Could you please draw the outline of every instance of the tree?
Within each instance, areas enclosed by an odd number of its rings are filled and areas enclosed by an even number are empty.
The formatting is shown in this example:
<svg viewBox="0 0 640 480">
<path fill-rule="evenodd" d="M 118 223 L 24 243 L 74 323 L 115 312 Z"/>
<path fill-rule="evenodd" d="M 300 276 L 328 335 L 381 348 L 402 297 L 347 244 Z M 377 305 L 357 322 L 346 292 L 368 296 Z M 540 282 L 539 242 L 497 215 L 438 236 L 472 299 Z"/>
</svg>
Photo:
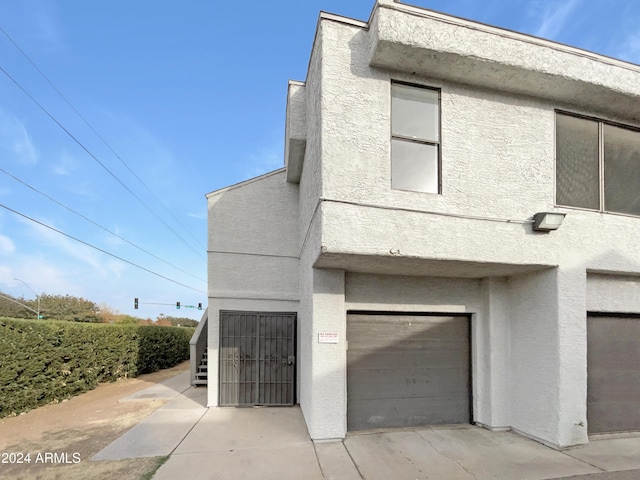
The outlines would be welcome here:
<svg viewBox="0 0 640 480">
<path fill-rule="evenodd" d="M 68 295 L 51 295 L 44 293 L 40 297 L 41 313 L 45 318 L 81 322 L 90 322 L 95 323 L 100 322 L 100 309 L 95 303 L 80 297 L 76 297 Z"/>
<path fill-rule="evenodd" d="M 22 297 L 17 298 L 3 292 L 0 292 L 0 317 L 19 318 L 35 318 L 35 313 L 20 305 L 20 303 L 36 310 L 37 308 L 37 302 L 34 302 L 27 300 Z M 31 305 L 35 303 L 35 307 Z"/>
<path fill-rule="evenodd" d="M 184 326 L 197 327 L 199 323 L 198 321 L 185 317 L 162 316 L 164 317 L 158 319 L 157 323 L 163 325 L 169 324 L 172 326 Z M 162 323 L 159 321 L 162 320 Z"/>
</svg>

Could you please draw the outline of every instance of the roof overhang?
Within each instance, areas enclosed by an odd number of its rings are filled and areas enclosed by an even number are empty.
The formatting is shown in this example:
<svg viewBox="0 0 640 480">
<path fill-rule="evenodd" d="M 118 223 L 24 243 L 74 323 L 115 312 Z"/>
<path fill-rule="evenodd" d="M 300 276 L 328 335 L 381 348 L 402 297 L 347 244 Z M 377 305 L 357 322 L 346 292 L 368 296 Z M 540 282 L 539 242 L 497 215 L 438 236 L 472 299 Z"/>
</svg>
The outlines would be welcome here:
<svg viewBox="0 0 640 480">
<path fill-rule="evenodd" d="M 468 278 L 507 277 L 541 271 L 555 267 L 550 264 L 503 263 L 491 262 L 479 262 L 463 260 L 371 255 L 365 255 L 353 253 L 321 251 L 313 266 L 317 268 L 338 269 L 354 272 L 387 275 L 416 276 Z"/>
<path fill-rule="evenodd" d="M 285 151 L 286 181 L 294 183 L 298 183 L 300 180 L 306 147 L 306 103 L 305 84 L 297 81 L 289 81 L 287 96 L 285 136 Z"/>
<path fill-rule="evenodd" d="M 399 3 L 393 0 L 378 0 L 369 22 L 370 46 L 370 65 L 381 69 L 414 73 L 422 77 L 436 78 L 555 101 L 565 105 L 577 105 L 583 110 L 594 110 L 636 121 L 640 121 L 640 66 L 531 36 Z"/>
</svg>

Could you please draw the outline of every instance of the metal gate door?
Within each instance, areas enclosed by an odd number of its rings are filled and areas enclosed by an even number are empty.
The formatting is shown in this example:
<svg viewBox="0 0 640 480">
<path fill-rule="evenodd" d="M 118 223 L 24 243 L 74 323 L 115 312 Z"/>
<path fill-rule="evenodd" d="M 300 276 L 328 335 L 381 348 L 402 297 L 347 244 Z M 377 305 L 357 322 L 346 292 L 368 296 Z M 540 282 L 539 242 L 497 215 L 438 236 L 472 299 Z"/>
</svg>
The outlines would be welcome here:
<svg viewBox="0 0 640 480">
<path fill-rule="evenodd" d="M 219 401 L 221 406 L 239 406 L 262 405 L 274 406 L 293 405 L 295 400 L 295 331 L 296 313 L 232 312 L 223 310 L 220 314 L 220 396 Z"/>
</svg>

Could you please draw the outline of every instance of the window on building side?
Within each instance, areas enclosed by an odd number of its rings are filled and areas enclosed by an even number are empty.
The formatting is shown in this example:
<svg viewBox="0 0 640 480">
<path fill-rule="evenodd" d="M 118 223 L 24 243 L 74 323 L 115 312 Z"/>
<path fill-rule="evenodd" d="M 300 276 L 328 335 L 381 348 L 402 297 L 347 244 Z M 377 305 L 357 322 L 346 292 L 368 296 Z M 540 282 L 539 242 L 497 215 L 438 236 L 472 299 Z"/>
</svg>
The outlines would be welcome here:
<svg viewBox="0 0 640 480">
<path fill-rule="evenodd" d="M 556 203 L 559 205 L 640 216 L 640 131 L 627 127 L 610 124 L 599 120 L 580 117 L 557 112 L 556 117 Z"/>
<path fill-rule="evenodd" d="M 438 90 L 408 85 L 400 83 L 392 83 L 391 120 L 391 176 L 393 189 L 433 193 L 439 193 L 440 149 L 440 94 Z"/>
</svg>

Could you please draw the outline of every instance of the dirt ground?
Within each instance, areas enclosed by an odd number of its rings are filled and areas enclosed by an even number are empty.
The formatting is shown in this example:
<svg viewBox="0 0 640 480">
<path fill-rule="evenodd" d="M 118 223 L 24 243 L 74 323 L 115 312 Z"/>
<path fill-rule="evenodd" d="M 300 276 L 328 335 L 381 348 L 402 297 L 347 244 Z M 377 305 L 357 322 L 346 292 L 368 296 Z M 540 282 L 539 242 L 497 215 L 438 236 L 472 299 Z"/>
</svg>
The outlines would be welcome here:
<svg viewBox="0 0 640 480">
<path fill-rule="evenodd" d="M 175 367 L 135 378 L 99 385 L 96 389 L 60 403 L 44 406 L 21 415 L 0 420 L 0 479 L 23 480 L 85 480 L 89 479 L 120 480 L 140 480 L 150 478 L 152 473 L 165 461 L 165 457 L 111 461 L 90 461 L 91 457 L 164 404 L 167 400 L 148 399 L 120 402 L 123 398 L 189 369 L 188 361 Z"/>
</svg>

